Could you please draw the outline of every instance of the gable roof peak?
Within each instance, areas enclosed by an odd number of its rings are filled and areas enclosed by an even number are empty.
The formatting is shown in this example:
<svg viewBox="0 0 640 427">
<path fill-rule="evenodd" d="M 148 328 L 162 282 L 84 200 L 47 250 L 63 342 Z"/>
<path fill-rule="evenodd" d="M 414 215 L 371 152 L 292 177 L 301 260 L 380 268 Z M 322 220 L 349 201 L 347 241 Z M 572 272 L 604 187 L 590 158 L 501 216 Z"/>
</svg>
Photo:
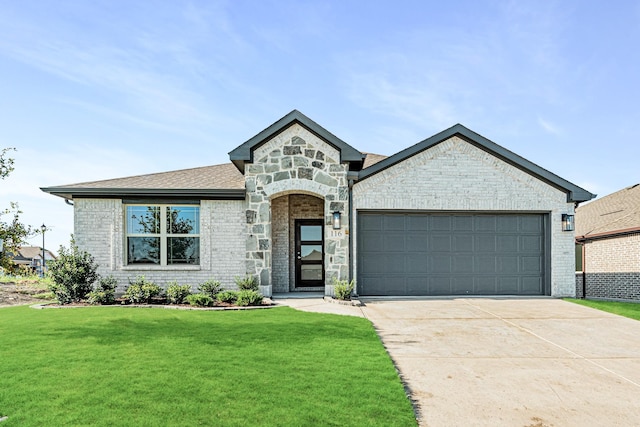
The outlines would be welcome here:
<svg viewBox="0 0 640 427">
<path fill-rule="evenodd" d="M 340 153 L 340 163 L 353 163 L 352 169 L 358 170 L 362 168 L 365 155 L 348 144 L 302 113 L 299 110 L 295 109 L 230 152 L 229 153 L 230 159 L 240 172 L 244 173 L 244 167 L 247 162 L 252 163 L 254 150 L 280 133 L 288 128 L 293 124 L 297 123 L 324 141 L 336 148 Z"/>
</svg>

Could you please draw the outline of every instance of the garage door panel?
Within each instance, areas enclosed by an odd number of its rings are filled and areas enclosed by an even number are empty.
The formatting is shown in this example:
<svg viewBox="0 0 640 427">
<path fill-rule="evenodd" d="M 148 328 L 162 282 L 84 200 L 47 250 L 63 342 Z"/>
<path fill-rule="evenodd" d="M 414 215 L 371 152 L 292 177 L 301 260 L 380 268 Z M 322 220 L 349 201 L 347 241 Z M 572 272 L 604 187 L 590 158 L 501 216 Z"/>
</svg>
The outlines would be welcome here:
<svg viewBox="0 0 640 427">
<path fill-rule="evenodd" d="M 474 263 L 473 256 L 469 254 L 470 255 L 457 255 L 453 257 L 452 273 L 456 274 L 457 273 L 473 273 L 474 267 Z"/>
<path fill-rule="evenodd" d="M 543 293 L 543 280 L 539 277 L 522 277 L 522 283 L 521 294 L 534 295 L 539 295 Z"/>
<path fill-rule="evenodd" d="M 385 215 L 383 224 L 384 230 L 389 231 L 405 231 L 405 217 L 396 215 Z"/>
<path fill-rule="evenodd" d="M 535 257 L 525 256 L 521 258 L 521 271 L 528 274 L 535 273 L 537 274 L 542 272 L 542 261 L 540 257 Z"/>
<path fill-rule="evenodd" d="M 431 224 L 430 230 L 435 232 L 442 231 L 451 231 L 452 229 L 451 220 L 450 216 L 434 215 L 431 217 L 430 226 Z"/>
<path fill-rule="evenodd" d="M 451 295 L 451 278 L 448 276 L 433 276 L 429 278 L 429 295 Z"/>
<path fill-rule="evenodd" d="M 405 252 L 405 244 L 406 234 L 394 233 L 392 234 L 385 234 L 383 239 L 382 248 L 384 252 Z"/>
<path fill-rule="evenodd" d="M 473 294 L 482 295 L 495 295 L 497 292 L 497 276 L 481 276 L 474 278 L 474 283 Z"/>
<path fill-rule="evenodd" d="M 473 236 L 464 234 L 465 235 L 453 235 L 453 250 L 456 252 L 473 252 Z"/>
<path fill-rule="evenodd" d="M 430 246 L 428 244 L 429 240 L 429 235 L 425 233 L 412 233 L 406 236 L 406 248 L 408 252 L 426 252 Z"/>
<path fill-rule="evenodd" d="M 358 213 L 358 292 L 363 295 L 542 295 L 545 291 L 545 254 L 544 214 L 463 214 L 395 213 Z"/>
<path fill-rule="evenodd" d="M 524 252 L 540 252 L 542 248 L 542 240 L 540 236 L 520 236 L 520 250 Z"/>
<path fill-rule="evenodd" d="M 451 252 L 452 243 L 451 245 L 452 235 L 432 235 L 430 239 L 430 243 L 431 251 L 436 252 Z"/>
</svg>

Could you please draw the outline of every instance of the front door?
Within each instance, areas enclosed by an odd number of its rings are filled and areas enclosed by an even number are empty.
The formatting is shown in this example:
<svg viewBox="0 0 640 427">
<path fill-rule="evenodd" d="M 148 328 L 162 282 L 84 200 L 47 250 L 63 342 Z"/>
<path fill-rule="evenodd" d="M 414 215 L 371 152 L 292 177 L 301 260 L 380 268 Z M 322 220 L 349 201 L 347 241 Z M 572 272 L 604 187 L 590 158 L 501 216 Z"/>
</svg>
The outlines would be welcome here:
<svg viewBox="0 0 640 427">
<path fill-rule="evenodd" d="M 295 288 L 314 287 L 324 287 L 324 251 L 323 253 L 324 242 L 323 219 L 299 219 L 295 221 L 296 265 Z"/>
</svg>

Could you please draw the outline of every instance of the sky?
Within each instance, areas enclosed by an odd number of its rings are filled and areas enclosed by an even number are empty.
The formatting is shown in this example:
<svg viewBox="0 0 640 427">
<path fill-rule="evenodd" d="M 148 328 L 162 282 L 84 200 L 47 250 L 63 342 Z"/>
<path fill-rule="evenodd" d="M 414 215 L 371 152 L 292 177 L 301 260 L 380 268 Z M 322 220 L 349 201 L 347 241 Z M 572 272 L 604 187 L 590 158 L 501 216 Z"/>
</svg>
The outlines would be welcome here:
<svg viewBox="0 0 640 427">
<path fill-rule="evenodd" d="M 18 201 L 24 222 L 33 226 L 47 225 L 46 247 L 57 252 L 59 245 L 68 246 L 73 227 L 73 209 L 60 198 L 40 191 L 45 187 L 197 167 L 229 162 L 227 153 L 296 108 L 359 151 L 391 155 L 458 123 L 600 197 L 640 182 L 640 1 L 540 0 L 494 1 L 259 0 L 127 1 L 116 0 L 0 1 L 0 148 L 14 147 L 15 171 L 0 183 L 0 210 Z M 28 242 L 40 247 L 43 238 L 37 235 Z"/>
</svg>

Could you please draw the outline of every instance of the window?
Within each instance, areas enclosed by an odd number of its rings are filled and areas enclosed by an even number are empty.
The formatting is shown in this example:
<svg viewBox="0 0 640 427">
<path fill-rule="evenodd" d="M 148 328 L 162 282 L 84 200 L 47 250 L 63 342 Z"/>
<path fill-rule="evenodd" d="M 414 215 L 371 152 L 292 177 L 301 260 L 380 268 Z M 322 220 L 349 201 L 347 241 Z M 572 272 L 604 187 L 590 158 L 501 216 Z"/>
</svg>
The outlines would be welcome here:
<svg viewBox="0 0 640 427">
<path fill-rule="evenodd" d="M 140 205 L 126 205 L 126 230 L 127 264 L 141 264 L 174 265 L 179 264 L 198 265 L 200 261 L 199 231 L 200 223 L 199 206 Z"/>
</svg>

